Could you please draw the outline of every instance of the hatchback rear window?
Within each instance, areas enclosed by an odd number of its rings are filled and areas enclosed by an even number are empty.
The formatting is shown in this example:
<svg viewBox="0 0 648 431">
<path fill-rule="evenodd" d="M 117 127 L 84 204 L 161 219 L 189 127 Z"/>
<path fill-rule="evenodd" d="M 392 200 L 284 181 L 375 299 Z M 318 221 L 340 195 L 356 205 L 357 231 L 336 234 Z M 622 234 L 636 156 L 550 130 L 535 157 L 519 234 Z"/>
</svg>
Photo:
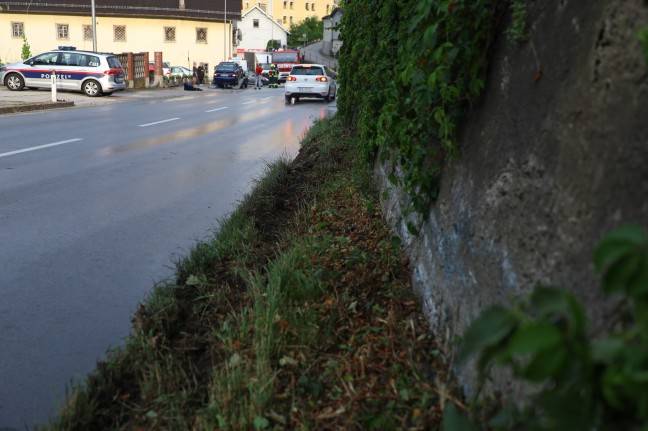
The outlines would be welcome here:
<svg viewBox="0 0 648 431">
<path fill-rule="evenodd" d="M 110 68 L 122 68 L 122 66 L 118 58 L 119 57 L 113 56 L 109 57 L 107 57 L 107 61 Z"/>
<path fill-rule="evenodd" d="M 311 67 L 307 68 L 303 67 L 294 67 L 291 72 L 290 74 L 293 75 L 323 75 L 324 73 L 322 69 L 318 67 Z"/>
</svg>

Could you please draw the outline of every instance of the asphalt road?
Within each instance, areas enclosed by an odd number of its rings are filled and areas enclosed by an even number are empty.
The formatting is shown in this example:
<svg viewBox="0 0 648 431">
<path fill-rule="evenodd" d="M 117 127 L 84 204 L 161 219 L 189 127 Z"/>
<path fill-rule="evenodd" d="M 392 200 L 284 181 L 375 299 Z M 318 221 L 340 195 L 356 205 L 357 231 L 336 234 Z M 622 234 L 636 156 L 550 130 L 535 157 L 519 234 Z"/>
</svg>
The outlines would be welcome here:
<svg viewBox="0 0 648 431">
<path fill-rule="evenodd" d="M 184 256 L 196 241 L 207 237 L 251 188 L 253 179 L 261 176 L 267 164 L 281 156 L 291 158 L 298 152 L 298 141 L 315 119 L 326 116 L 327 106 L 321 100 L 285 106 L 282 89 L 247 90 L 207 90 L 185 97 L 144 101 L 136 98 L 88 107 L 0 116 L 0 428 L 26 429 L 36 422 L 48 422 L 64 398 L 67 383 L 82 380 L 111 347 L 119 346 L 130 331 L 130 316 L 155 283 L 172 275 L 172 264 L 179 256 Z"/>
</svg>

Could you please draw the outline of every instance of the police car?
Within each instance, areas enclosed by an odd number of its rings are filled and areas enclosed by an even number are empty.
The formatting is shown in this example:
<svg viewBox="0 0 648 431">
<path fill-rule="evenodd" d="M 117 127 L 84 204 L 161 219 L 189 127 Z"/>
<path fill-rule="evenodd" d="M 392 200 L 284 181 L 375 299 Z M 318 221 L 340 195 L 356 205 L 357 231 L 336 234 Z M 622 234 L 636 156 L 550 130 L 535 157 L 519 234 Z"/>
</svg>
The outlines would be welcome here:
<svg viewBox="0 0 648 431">
<path fill-rule="evenodd" d="M 51 88 L 52 74 L 56 72 L 57 89 L 83 92 L 88 96 L 93 97 L 104 95 L 109 95 L 116 91 L 123 91 L 126 87 L 124 71 L 118 57 L 112 54 L 78 50 L 74 47 L 61 46 L 56 49 L 35 56 L 18 63 L 8 64 L 0 67 L 0 83 L 13 91 L 19 91 L 25 88 Z"/>
</svg>

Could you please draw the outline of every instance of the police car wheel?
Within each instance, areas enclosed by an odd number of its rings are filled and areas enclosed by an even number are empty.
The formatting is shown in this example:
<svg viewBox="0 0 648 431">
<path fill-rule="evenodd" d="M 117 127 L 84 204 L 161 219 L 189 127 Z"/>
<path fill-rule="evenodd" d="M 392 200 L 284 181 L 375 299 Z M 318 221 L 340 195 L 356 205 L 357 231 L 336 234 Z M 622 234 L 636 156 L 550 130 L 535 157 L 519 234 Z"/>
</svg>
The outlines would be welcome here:
<svg viewBox="0 0 648 431">
<path fill-rule="evenodd" d="M 93 80 L 87 80 L 83 85 L 83 90 L 86 95 L 90 97 L 95 97 L 100 96 L 102 92 L 100 84 L 97 81 Z"/>
<path fill-rule="evenodd" d="M 24 81 L 22 77 L 20 75 L 16 74 L 10 74 L 6 79 L 6 86 L 12 91 L 19 91 L 23 89 L 24 87 Z"/>
</svg>

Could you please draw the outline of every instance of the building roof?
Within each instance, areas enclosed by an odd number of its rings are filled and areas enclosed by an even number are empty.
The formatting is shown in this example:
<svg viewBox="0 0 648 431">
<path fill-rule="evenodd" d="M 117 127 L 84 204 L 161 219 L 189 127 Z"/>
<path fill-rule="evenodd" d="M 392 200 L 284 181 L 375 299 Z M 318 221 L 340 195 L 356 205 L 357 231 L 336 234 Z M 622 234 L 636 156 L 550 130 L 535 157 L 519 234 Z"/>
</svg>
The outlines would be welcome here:
<svg viewBox="0 0 648 431">
<path fill-rule="evenodd" d="M 290 31 L 285 28 L 282 24 L 276 21 L 271 17 L 257 5 L 255 5 L 244 13 L 241 18 L 241 20 L 244 18 L 253 11 L 256 10 L 265 16 L 268 20 L 272 22 L 282 30 L 286 32 L 288 34 L 290 34 Z"/>
<path fill-rule="evenodd" d="M 336 14 L 341 14 L 344 12 L 344 8 L 340 7 L 335 7 L 330 14 L 323 17 L 322 20 L 330 19 L 331 18 Z"/>
<path fill-rule="evenodd" d="M 156 18 L 186 19 L 212 21 L 235 20 L 241 20 L 242 0 L 95 0 L 95 12 L 97 16 L 147 17 Z M 0 13 L 15 13 L 61 15 L 91 15 L 91 2 L 87 0 L 57 0 L 6 1 L 0 0 Z"/>
</svg>

